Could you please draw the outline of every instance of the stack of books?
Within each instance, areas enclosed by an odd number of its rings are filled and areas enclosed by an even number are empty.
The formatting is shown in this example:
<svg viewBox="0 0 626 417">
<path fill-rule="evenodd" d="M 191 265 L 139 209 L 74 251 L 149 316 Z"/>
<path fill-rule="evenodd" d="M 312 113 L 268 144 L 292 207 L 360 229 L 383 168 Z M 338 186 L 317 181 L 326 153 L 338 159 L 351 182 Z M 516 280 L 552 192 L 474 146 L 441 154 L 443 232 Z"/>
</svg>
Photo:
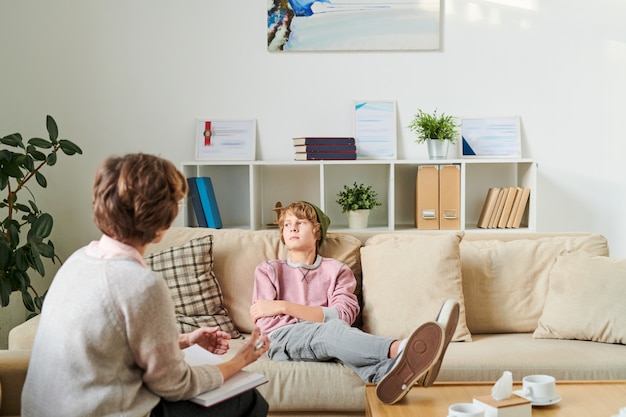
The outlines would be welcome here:
<svg viewBox="0 0 626 417">
<path fill-rule="evenodd" d="M 357 155 L 355 139 L 352 137 L 300 137 L 298 138 L 293 138 L 293 142 L 295 154 L 295 160 L 355 160 Z"/>
<path fill-rule="evenodd" d="M 488 191 L 477 225 L 480 228 L 519 228 L 529 199 L 530 191 L 530 187 L 491 187 Z"/>
</svg>

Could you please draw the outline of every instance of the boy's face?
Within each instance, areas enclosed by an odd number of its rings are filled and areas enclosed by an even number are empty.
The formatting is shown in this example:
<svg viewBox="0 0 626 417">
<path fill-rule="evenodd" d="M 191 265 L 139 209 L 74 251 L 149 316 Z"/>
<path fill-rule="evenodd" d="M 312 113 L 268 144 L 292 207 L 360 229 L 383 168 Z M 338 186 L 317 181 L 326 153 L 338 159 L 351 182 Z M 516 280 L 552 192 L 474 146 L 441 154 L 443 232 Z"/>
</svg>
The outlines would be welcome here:
<svg viewBox="0 0 626 417">
<path fill-rule="evenodd" d="M 314 234 L 313 225 L 309 220 L 304 219 L 300 219 L 291 213 L 285 213 L 283 228 L 283 239 L 288 249 L 293 250 L 300 250 L 304 251 L 315 250 L 317 241 Z"/>
</svg>

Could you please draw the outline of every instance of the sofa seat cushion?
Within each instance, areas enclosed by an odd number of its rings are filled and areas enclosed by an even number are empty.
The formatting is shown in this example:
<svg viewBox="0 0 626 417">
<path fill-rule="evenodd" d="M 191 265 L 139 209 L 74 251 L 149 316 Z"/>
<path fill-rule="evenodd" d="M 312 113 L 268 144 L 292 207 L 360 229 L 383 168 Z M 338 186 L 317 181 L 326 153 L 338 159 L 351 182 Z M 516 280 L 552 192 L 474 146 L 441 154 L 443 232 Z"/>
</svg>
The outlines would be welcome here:
<svg viewBox="0 0 626 417">
<path fill-rule="evenodd" d="M 265 354 L 260 359 L 246 367 L 247 371 L 262 373 L 268 378 L 269 382 L 258 387 L 259 392 L 264 396 L 269 403 L 271 412 L 314 412 L 318 413 L 331 412 L 363 412 L 365 408 L 365 384 L 355 373 L 343 364 L 335 362 L 314 362 L 272 361 Z M 224 358 L 232 357 L 250 337 L 246 334 L 243 339 L 231 340 L 231 349 Z"/>
<path fill-rule="evenodd" d="M 439 376 L 438 381 L 495 381 L 507 370 L 512 372 L 514 380 L 519 381 L 526 375 L 539 373 L 552 375 L 558 380 L 603 380 L 626 379 L 626 345 L 610 344 L 576 340 L 534 339 L 531 333 L 510 333 L 508 334 L 472 334 L 472 343 L 451 343 L 446 352 Z"/>
<path fill-rule="evenodd" d="M 577 339 L 608 343 L 620 343 L 626 345 L 626 303 L 624 299 L 626 292 L 626 259 L 616 259 L 607 257 L 570 254 L 559 257 L 550 273 L 548 293 L 545 306 L 537 328 L 534 333 L 534 338 Z"/>
</svg>

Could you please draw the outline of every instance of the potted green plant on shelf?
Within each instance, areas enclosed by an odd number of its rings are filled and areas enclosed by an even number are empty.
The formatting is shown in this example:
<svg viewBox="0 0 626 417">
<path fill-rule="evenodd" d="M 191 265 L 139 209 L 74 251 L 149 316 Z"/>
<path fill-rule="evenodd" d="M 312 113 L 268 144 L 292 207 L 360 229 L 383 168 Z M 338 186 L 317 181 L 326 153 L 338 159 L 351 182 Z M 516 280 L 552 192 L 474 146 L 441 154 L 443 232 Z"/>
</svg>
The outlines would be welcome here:
<svg viewBox="0 0 626 417">
<path fill-rule="evenodd" d="M 408 128 L 417 135 L 415 142 L 419 143 L 428 142 L 429 159 L 447 159 L 448 147 L 450 143 L 454 144 L 458 133 L 458 122 L 456 117 L 442 113 L 439 116 L 436 109 L 433 113 L 427 113 L 419 108 Z"/>
<path fill-rule="evenodd" d="M 370 210 L 383 204 L 378 199 L 378 195 L 371 185 L 367 186 L 354 182 L 352 186 L 344 185 L 342 190 L 337 194 L 338 198 L 335 202 L 340 205 L 343 213 L 347 213 L 348 217 L 348 222 L 349 228 L 365 228 L 367 227 Z"/>
<path fill-rule="evenodd" d="M 47 181 L 41 171 L 44 166 L 52 166 L 56 164 L 59 149 L 66 155 L 82 154 L 82 150 L 70 140 L 58 139 L 58 127 L 52 116 L 47 116 L 46 122 L 49 139 L 32 138 L 25 144 L 20 133 L 14 133 L 0 138 L 0 191 L 4 196 L 0 203 L 0 212 L 5 215 L 0 225 L 0 299 L 2 308 L 8 306 L 11 294 L 16 291 L 21 292 L 24 305 L 33 315 L 40 311 L 45 294 L 39 295 L 32 286 L 29 274 L 32 270 L 41 276 L 46 276 L 42 257 L 53 260 L 58 260 L 53 243 L 49 239 L 53 225 L 53 217 L 48 213 L 44 212 L 36 205 L 34 195 L 28 187 L 36 183 L 43 188 L 47 188 Z M 28 192 L 26 196 L 27 204 L 17 198 L 25 195 L 24 191 Z"/>
</svg>

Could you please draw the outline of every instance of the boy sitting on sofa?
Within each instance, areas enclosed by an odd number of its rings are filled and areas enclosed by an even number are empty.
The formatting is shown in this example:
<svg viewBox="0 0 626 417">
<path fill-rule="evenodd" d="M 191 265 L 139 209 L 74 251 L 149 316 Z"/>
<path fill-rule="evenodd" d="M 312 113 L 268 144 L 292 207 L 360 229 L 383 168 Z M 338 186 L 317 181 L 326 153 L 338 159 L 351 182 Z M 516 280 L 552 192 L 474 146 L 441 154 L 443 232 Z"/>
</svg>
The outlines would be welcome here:
<svg viewBox="0 0 626 417">
<path fill-rule="evenodd" d="M 443 305 L 435 322 L 428 322 L 415 329 L 407 339 L 397 340 L 372 335 L 351 326 L 360 310 L 355 294 L 356 282 L 354 274 L 348 266 L 334 259 L 321 257 L 318 251 L 325 238 L 330 220 L 317 206 L 306 202 L 294 202 L 281 211 L 279 221 L 281 240 L 289 250 L 288 260 L 267 260 L 256 267 L 253 301 L 250 311 L 252 319 L 272 343 L 267 355 L 273 360 L 294 361 L 339 361 L 354 371 L 363 381 L 377 383 L 376 394 L 382 402 L 392 404 L 402 399 L 416 382 L 425 387 L 431 386 L 437 377 L 446 349 L 455 331 L 459 316 L 459 303 L 448 299 Z"/>
</svg>

